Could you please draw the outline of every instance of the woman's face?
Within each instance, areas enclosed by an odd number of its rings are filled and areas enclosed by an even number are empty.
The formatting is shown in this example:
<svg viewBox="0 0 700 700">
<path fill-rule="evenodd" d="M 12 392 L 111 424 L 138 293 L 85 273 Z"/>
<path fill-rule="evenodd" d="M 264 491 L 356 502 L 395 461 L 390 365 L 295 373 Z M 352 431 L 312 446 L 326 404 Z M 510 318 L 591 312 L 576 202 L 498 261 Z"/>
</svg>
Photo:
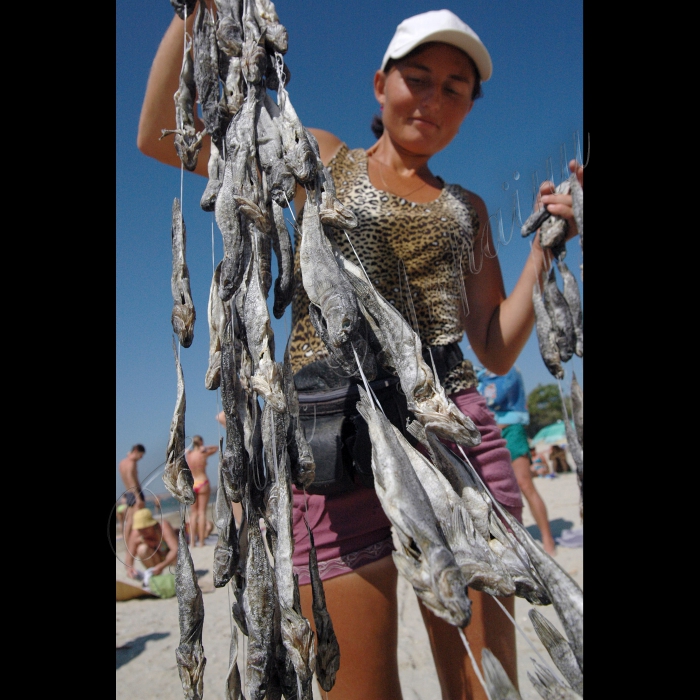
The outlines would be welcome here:
<svg viewBox="0 0 700 700">
<path fill-rule="evenodd" d="M 382 118 L 385 130 L 395 144 L 413 154 L 431 156 L 445 148 L 457 134 L 462 122 L 473 106 L 472 93 L 475 81 L 475 71 L 470 59 L 460 50 L 448 44 L 434 42 L 415 55 L 398 61 L 387 74 L 379 70 L 375 76 L 375 95 L 383 107 Z"/>
</svg>

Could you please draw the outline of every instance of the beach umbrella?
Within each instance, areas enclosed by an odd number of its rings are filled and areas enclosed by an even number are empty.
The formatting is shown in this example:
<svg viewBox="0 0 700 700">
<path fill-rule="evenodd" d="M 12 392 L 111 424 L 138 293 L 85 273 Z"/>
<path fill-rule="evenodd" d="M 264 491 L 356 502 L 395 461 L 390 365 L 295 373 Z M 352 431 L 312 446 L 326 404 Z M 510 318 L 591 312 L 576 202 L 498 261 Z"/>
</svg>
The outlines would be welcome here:
<svg viewBox="0 0 700 700">
<path fill-rule="evenodd" d="M 554 423 L 544 427 L 537 432 L 531 441 L 532 445 L 536 445 L 542 443 L 549 445 L 557 444 L 564 445 L 567 443 L 564 420 L 559 420 Z"/>
</svg>

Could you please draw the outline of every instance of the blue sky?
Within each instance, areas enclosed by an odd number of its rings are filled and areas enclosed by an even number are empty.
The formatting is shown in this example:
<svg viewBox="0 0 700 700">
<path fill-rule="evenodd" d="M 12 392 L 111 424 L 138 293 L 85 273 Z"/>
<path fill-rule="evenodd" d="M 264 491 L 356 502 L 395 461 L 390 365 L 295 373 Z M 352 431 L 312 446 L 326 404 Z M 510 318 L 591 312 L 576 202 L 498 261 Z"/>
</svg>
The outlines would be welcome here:
<svg viewBox="0 0 700 700">
<path fill-rule="evenodd" d="M 494 66 L 493 77 L 483 85 L 484 97 L 478 100 L 451 146 L 431 160 L 432 171 L 481 195 L 495 224 L 504 226 L 499 253 L 507 293 L 513 289 L 528 253 L 530 239 L 520 237 L 520 221 L 513 217 L 514 202 L 518 200 L 523 221 L 532 210 L 534 184 L 553 177 L 557 184 L 562 178 L 561 163 L 588 151 L 588 138 L 583 130 L 583 0 L 479 0 L 449 4 L 409 0 L 297 1 L 277 0 L 275 7 L 289 34 L 289 51 L 284 58 L 292 74 L 287 91 L 304 126 L 328 129 L 353 147 L 368 147 L 375 141 L 369 126 L 377 107 L 372 88 L 373 76 L 399 21 L 414 14 L 447 6 L 475 30 L 489 50 Z M 152 473 L 151 491 L 164 492 L 161 475 L 177 391 L 170 318 L 172 308 L 170 227 L 173 199 L 181 194 L 181 171 L 143 156 L 135 146 L 139 114 L 152 59 L 174 12 L 168 0 L 117 0 L 116 49 L 116 466 L 136 441 L 145 444 L 147 452 L 138 467 L 142 483 Z M 220 394 L 204 387 L 208 357 L 207 305 L 213 268 L 223 256 L 221 238 L 212 213 L 203 212 L 198 204 L 207 180 L 185 171 L 182 180 L 183 214 L 187 230 L 187 259 L 197 317 L 193 345 L 180 351 L 186 390 L 186 434 L 201 434 L 207 444 L 216 444 L 225 431 L 214 419 L 220 408 Z M 556 383 L 542 362 L 534 332 L 515 365 L 521 369 L 528 393 L 539 384 Z M 581 250 L 577 238 L 568 244 L 567 264 L 580 281 Z M 568 392 L 572 371 L 583 386 L 583 361 L 576 356 L 565 365 L 564 391 Z M 289 316 L 272 322 L 278 348 L 284 348 L 290 324 Z M 209 461 L 209 478 L 216 484 L 216 455 Z M 467 357 L 474 359 L 465 340 L 461 343 Z M 124 490 L 117 471 L 116 495 Z"/>
</svg>

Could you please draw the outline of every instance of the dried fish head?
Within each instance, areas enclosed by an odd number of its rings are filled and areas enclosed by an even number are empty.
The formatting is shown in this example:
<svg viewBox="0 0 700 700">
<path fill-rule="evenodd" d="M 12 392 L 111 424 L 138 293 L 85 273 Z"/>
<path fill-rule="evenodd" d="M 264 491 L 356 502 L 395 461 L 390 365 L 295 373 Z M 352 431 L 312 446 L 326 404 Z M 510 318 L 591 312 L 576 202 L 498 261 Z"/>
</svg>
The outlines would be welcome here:
<svg viewBox="0 0 700 700">
<path fill-rule="evenodd" d="M 265 42 L 269 51 L 274 52 L 278 52 L 281 54 L 285 54 L 288 49 L 288 33 L 284 25 L 278 22 L 267 23 L 265 34 Z"/>
<path fill-rule="evenodd" d="M 241 59 L 241 65 L 243 76 L 248 84 L 256 84 L 261 82 L 263 77 L 267 71 L 267 54 L 264 47 L 258 41 L 246 40 L 243 45 Z"/>
</svg>

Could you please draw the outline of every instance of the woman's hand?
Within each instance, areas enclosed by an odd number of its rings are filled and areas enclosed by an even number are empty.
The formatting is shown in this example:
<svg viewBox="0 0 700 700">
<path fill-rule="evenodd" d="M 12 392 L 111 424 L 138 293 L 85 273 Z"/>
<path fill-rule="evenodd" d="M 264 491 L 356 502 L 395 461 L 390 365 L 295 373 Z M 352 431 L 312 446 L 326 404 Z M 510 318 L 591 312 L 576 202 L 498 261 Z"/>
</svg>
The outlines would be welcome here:
<svg viewBox="0 0 700 700">
<path fill-rule="evenodd" d="M 566 219 L 569 225 L 566 240 L 569 240 L 578 234 L 577 227 L 574 218 L 572 200 L 572 194 L 556 194 L 554 182 L 546 181 L 541 184 L 535 204 L 535 211 L 545 206 L 551 214 Z M 572 160 L 569 164 L 569 171 L 575 174 L 582 188 L 583 186 L 583 166 Z M 537 237 L 536 245 L 539 245 L 539 237 Z"/>
</svg>

